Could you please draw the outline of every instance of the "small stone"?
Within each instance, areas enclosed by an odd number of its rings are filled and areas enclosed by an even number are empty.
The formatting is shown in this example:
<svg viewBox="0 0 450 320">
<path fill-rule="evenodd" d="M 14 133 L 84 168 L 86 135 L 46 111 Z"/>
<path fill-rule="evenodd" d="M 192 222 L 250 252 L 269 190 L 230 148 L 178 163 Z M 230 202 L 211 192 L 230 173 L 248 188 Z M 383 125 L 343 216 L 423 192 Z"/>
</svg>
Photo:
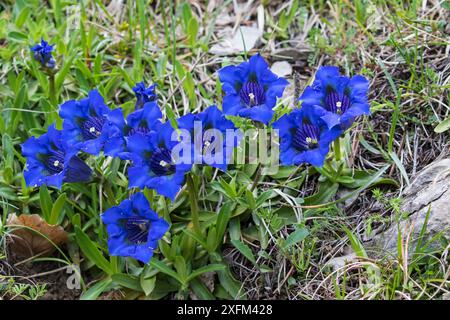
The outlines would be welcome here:
<svg viewBox="0 0 450 320">
<path fill-rule="evenodd" d="M 341 268 L 346 267 L 344 266 L 348 264 L 357 261 L 357 255 L 353 253 L 347 255 L 333 258 L 328 261 L 325 265 L 331 267 L 333 271 L 335 271 Z"/>
<path fill-rule="evenodd" d="M 305 61 L 307 60 L 309 55 L 312 51 L 312 49 L 308 46 L 304 44 L 305 45 L 299 45 L 295 47 L 280 48 L 272 50 L 271 54 L 271 58 L 274 60 L 285 61 L 283 60 L 295 61 L 296 64 L 300 61 Z"/>
<path fill-rule="evenodd" d="M 262 33 L 259 29 L 255 27 L 242 26 L 236 30 L 233 36 L 230 31 L 225 35 L 219 43 L 212 46 L 209 52 L 216 55 L 230 55 L 237 54 L 241 53 L 245 51 L 249 51 L 255 47 L 262 37 Z"/>
<path fill-rule="evenodd" d="M 425 233 L 423 234 L 422 245 L 439 234 L 450 241 L 450 158 L 436 161 L 425 168 L 419 173 L 403 194 L 403 202 L 402 211 L 409 214 L 407 218 L 401 221 L 398 225 L 394 222 L 388 229 L 370 238 L 364 245 L 368 249 L 367 251 L 376 256 L 391 257 L 395 259 L 398 255 L 397 249 L 398 235 L 400 229 L 403 241 L 409 237 L 408 246 L 408 258 L 414 254 L 414 250 L 420 238 L 421 231 L 424 225 L 428 212 L 429 216 Z M 357 258 L 355 254 L 351 253 L 343 256 L 331 259 L 326 264 L 336 270 L 351 262 L 355 262 Z M 428 249 L 434 248 L 439 245 L 439 241 L 433 241 L 428 245 Z"/>
<path fill-rule="evenodd" d="M 371 243 L 375 248 L 384 252 L 389 252 L 397 257 L 397 248 L 398 230 L 401 230 L 401 235 L 405 239 L 409 236 L 409 247 L 408 254 L 412 255 L 419 240 L 421 231 L 429 211 L 429 216 L 422 242 L 423 245 L 429 240 L 439 234 L 444 237 L 449 241 L 450 239 L 450 159 L 445 159 L 435 162 L 429 165 L 420 172 L 403 194 L 403 202 L 402 211 L 409 214 L 408 218 L 400 222 L 398 226 L 395 222 L 389 229 L 377 235 L 372 239 Z M 428 247 L 429 249 L 439 245 L 439 241 L 433 241 Z"/>
<path fill-rule="evenodd" d="M 272 65 L 271 70 L 274 73 L 278 76 L 281 77 L 285 77 L 291 75 L 293 70 L 292 71 L 292 66 L 286 61 L 277 61 Z"/>
</svg>

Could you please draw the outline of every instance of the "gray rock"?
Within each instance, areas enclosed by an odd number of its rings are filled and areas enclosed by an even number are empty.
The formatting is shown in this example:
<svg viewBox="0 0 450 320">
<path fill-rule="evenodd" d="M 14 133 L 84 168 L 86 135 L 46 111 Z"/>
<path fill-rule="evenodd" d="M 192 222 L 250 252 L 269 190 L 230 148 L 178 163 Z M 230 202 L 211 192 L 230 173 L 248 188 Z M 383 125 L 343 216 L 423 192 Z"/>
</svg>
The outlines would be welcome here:
<svg viewBox="0 0 450 320">
<path fill-rule="evenodd" d="M 420 234 L 428 213 L 429 212 L 426 231 L 423 236 L 422 241 L 422 245 L 437 235 L 440 234 L 450 241 L 450 159 L 443 159 L 435 162 L 429 165 L 420 172 L 405 191 L 403 195 L 403 200 L 402 211 L 408 214 L 408 217 L 398 223 L 394 223 L 385 231 L 376 235 L 364 244 L 369 256 L 373 255 L 387 257 L 398 257 L 397 249 L 398 233 L 400 229 L 403 242 L 408 238 L 408 256 L 411 257 L 420 238 Z M 342 267 L 348 263 L 357 261 L 356 254 L 347 254 L 347 255 L 331 259 L 326 263 L 335 270 Z M 429 244 L 427 248 L 433 248 L 439 243 L 435 241 Z"/>
<path fill-rule="evenodd" d="M 338 257 L 333 258 L 328 261 L 327 261 L 325 265 L 330 267 L 335 271 L 344 267 L 348 264 L 352 263 L 357 261 L 358 256 L 354 253 L 350 253 L 350 254 Z"/>
<path fill-rule="evenodd" d="M 278 61 L 272 64 L 271 71 L 277 75 L 279 77 L 285 77 L 291 75 L 293 70 L 292 71 L 292 66 L 286 61 Z"/>
<path fill-rule="evenodd" d="M 422 245 L 439 233 L 450 241 L 450 159 L 445 159 L 435 162 L 429 165 L 420 172 L 403 194 L 403 203 L 402 210 L 410 215 L 398 224 L 394 223 L 390 228 L 374 237 L 371 244 L 377 249 L 397 256 L 397 244 L 398 232 L 400 229 L 403 240 L 409 236 L 409 247 L 408 254 L 412 254 L 420 237 L 420 233 L 429 211 L 429 219 L 427 223 L 427 228 L 422 240 Z M 430 244 L 429 248 L 433 248 L 437 242 Z"/>
<path fill-rule="evenodd" d="M 241 26 L 241 27 L 236 29 L 234 35 L 229 32 L 225 35 L 219 43 L 212 46 L 210 50 L 210 53 L 218 55 L 231 55 L 241 53 L 245 51 L 249 51 L 255 47 L 260 40 L 262 36 L 262 31 L 256 27 Z"/>
<path fill-rule="evenodd" d="M 298 65 L 305 66 L 309 55 L 313 52 L 309 46 L 305 44 L 300 44 L 294 47 L 280 48 L 272 50 L 271 55 L 272 59 L 280 61 L 286 60 L 290 62 L 294 62 Z"/>
</svg>

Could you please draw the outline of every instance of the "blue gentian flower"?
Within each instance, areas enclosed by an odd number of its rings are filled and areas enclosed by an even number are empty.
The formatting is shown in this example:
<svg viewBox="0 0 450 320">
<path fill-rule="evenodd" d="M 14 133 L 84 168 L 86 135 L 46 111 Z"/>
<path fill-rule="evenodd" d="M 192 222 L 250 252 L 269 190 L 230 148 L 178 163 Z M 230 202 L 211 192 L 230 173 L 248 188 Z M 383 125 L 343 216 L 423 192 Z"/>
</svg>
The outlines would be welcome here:
<svg viewBox="0 0 450 320">
<path fill-rule="evenodd" d="M 144 263 L 148 263 L 158 245 L 158 240 L 160 240 L 168 230 L 169 226 L 167 222 L 151 209 L 148 201 L 142 193 L 133 194 L 130 199 L 125 200 L 118 206 L 113 207 L 104 212 L 101 217 L 104 224 L 106 224 L 108 235 L 108 249 L 110 255 L 117 256 L 132 257 Z"/>
<path fill-rule="evenodd" d="M 311 109 L 302 109 L 295 110 L 289 114 L 283 116 L 273 124 L 273 128 L 279 130 L 280 144 L 280 161 L 282 165 L 299 165 L 303 163 L 308 163 L 314 166 L 321 167 L 329 150 L 330 143 L 340 136 L 342 132 L 338 125 L 329 130 L 326 126 Z"/>
<path fill-rule="evenodd" d="M 77 157 L 76 151 L 70 147 L 62 137 L 61 131 L 57 130 L 54 125 L 50 125 L 46 133 L 37 138 L 33 137 L 29 138 L 22 146 L 22 155 L 27 158 L 26 167 L 24 174 L 25 181 L 28 186 L 40 186 L 44 184 L 48 186 L 54 186 L 60 189 L 63 182 L 86 182 L 90 180 L 92 170 L 82 160 Z"/>
<path fill-rule="evenodd" d="M 227 66 L 219 70 L 219 77 L 222 84 L 222 88 L 225 93 L 223 100 L 223 114 L 243 117 L 267 124 L 271 121 L 274 111 L 272 110 L 275 106 L 277 98 L 281 97 L 285 88 L 289 84 L 287 80 L 272 73 L 263 57 L 259 54 L 251 57 L 248 62 L 244 62 L 237 66 Z"/>
<path fill-rule="evenodd" d="M 240 134 L 237 136 L 230 136 L 230 141 L 227 141 L 227 130 L 232 131 L 229 133 L 234 133 L 236 129 L 232 121 L 226 119 L 223 113 L 214 105 L 212 105 L 202 112 L 198 114 L 188 114 L 178 119 L 178 128 L 186 130 L 190 133 L 192 154 L 195 163 L 203 163 L 220 169 L 225 172 L 230 161 L 231 163 L 233 150 L 238 145 Z"/>
<path fill-rule="evenodd" d="M 143 107 L 146 103 L 155 101 L 157 97 L 155 90 L 156 85 L 154 84 L 147 88 L 146 87 L 144 82 L 138 82 L 134 88 L 133 86 L 133 90 L 136 96 L 137 101 L 135 107 L 137 109 L 139 109 Z"/>
<path fill-rule="evenodd" d="M 148 136 L 135 134 L 128 139 L 127 146 L 132 156 L 132 160 L 133 166 L 128 169 L 129 186 L 143 189 L 145 187 L 156 190 L 160 194 L 174 200 L 176 195 L 184 182 L 185 173 L 191 169 L 192 165 L 192 161 L 185 163 L 179 160 L 184 157 L 182 149 L 179 154 L 173 154 L 173 149 L 178 145 L 184 143 L 176 140 L 177 134 L 168 121 L 158 126 L 158 130 L 150 132 Z"/>
<path fill-rule="evenodd" d="M 339 125 L 344 130 L 350 127 L 356 117 L 365 114 L 370 114 L 370 108 L 367 95 L 369 86 L 368 80 L 358 74 L 350 78 L 340 75 L 338 67 L 328 66 L 319 68 L 312 86 L 308 86 L 300 98 L 302 102 L 302 107 L 310 107 L 316 109 L 316 111 L 329 128 Z"/>
<path fill-rule="evenodd" d="M 111 111 L 105 104 L 104 99 L 95 88 L 89 92 L 88 97 L 78 101 L 74 100 L 67 101 L 61 105 L 59 115 L 64 119 L 63 126 L 63 138 L 74 148 L 93 155 L 98 155 L 102 149 L 108 137 L 108 131 L 105 130 L 109 123 L 106 119 Z"/>
<path fill-rule="evenodd" d="M 108 115 L 109 124 L 106 129 L 108 132 L 108 138 L 105 144 L 104 149 L 105 154 L 110 156 L 117 157 L 123 160 L 131 160 L 132 156 L 127 147 L 128 140 L 135 135 L 148 135 L 152 130 L 156 130 L 158 126 L 161 122 L 162 114 L 156 102 L 147 102 L 142 109 L 137 110 L 128 115 L 127 119 L 125 121 L 123 114 L 122 109 L 118 108 L 111 111 Z"/>
<path fill-rule="evenodd" d="M 52 56 L 53 46 L 55 45 L 49 45 L 45 40 L 41 39 L 41 43 L 39 43 L 32 47 L 31 50 L 33 54 L 34 59 L 38 61 L 42 66 L 43 67 L 47 68 L 52 69 L 54 68 L 56 63 L 53 57 Z"/>
</svg>

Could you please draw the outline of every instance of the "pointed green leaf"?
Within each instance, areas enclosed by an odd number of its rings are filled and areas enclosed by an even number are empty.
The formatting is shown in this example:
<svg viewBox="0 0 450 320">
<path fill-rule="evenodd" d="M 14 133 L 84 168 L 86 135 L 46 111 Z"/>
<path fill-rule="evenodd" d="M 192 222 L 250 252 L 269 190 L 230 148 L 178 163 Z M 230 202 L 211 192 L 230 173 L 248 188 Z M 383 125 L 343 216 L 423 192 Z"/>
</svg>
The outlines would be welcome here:
<svg viewBox="0 0 450 320">
<path fill-rule="evenodd" d="M 244 256 L 254 264 L 256 264 L 256 260 L 250 247 L 239 240 L 231 240 L 231 242 Z"/>
<path fill-rule="evenodd" d="M 104 271 L 108 274 L 112 274 L 111 266 L 109 262 L 103 255 L 97 247 L 81 229 L 75 226 L 75 234 L 77 242 L 85 256 L 90 260 L 98 267 Z"/>
</svg>

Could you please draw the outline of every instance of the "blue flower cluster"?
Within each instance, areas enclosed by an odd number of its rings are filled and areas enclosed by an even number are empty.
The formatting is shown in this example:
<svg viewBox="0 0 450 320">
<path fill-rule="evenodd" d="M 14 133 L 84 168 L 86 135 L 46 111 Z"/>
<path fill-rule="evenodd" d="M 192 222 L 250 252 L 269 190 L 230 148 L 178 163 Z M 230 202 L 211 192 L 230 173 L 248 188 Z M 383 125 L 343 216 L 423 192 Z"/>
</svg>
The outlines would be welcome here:
<svg viewBox="0 0 450 320">
<path fill-rule="evenodd" d="M 62 132 L 56 129 L 54 125 L 50 125 L 46 134 L 41 135 L 39 138 L 32 137 L 25 142 L 22 146 L 22 153 L 27 159 L 27 169 L 24 173 L 24 177 L 27 185 L 38 186 L 45 184 L 60 188 L 64 182 L 86 182 L 90 180 L 91 170 L 77 155 L 77 150 L 72 148 L 62 136 Z"/>
<path fill-rule="evenodd" d="M 145 104 L 145 103 L 155 101 L 157 97 L 156 94 L 155 89 L 156 85 L 154 84 L 147 88 L 144 82 L 140 82 L 136 84 L 136 85 L 133 89 L 137 99 L 136 105 L 136 109 L 138 109 L 142 108 Z"/>
<path fill-rule="evenodd" d="M 158 241 L 162 238 L 169 228 L 169 224 L 151 209 L 148 201 L 142 193 L 133 194 L 130 199 L 125 200 L 118 206 L 113 207 L 105 211 L 102 216 L 103 223 L 106 224 L 109 237 L 108 242 L 109 254 L 116 256 L 124 256 L 133 257 L 145 263 L 149 261 L 158 245 Z"/>
<path fill-rule="evenodd" d="M 323 165 L 331 143 L 350 127 L 357 116 L 370 114 L 370 110 L 367 95 L 369 84 L 364 77 L 357 75 L 351 78 L 340 75 L 338 67 L 321 67 L 317 72 L 316 77 L 312 85 L 307 87 L 299 99 L 302 103 L 301 108 L 283 116 L 273 124 L 273 128 L 278 129 L 280 137 L 280 161 L 282 165 L 299 165 L 303 163 L 308 163 L 319 167 Z M 272 120 L 277 99 L 281 97 L 288 82 L 284 78 L 278 77 L 269 69 L 268 63 L 258 54 L 250 58 L 248 62 L 244 62 L 237 66 L 228 66 L 221 69 L 219 75 L 225 95 L 223 101 L 223 110 L 226 115 L 238 116 L 247 118 L 268 125 Z"/>
<path fill-rule="evenodd" d="M 53 69 L 55 67 L 56 63 L 52 55 L 53 47 L 55 45 L 50 45 L 43 39 L 41 39 L 41 43 L 39 43 L 32 47 L 31 50 L 33 52 L 33 56 L 35 60 L 39 62 L 43 68 Z"/>
<path fill-rule="evenodd" d="M 222 141 L 228 130 L 236 131 L 236 127 L 225 115 L 244 117 L 268 125 L 272 120 L 277 99 L 281 97 L 288 81 L 271 72 L 265 60 L 258 54 L 238 66 L 228 66 L 218 71 L 225 95 L 223 101 L 223 113 L 214 104 L 199 114 L 188 113 L 176 120 L 177 129 L 168 121 L 163 123 L 154 84 L 147 88 L 142 81 L 133 88 L 136 98 L 135 110 L 125 117 L 121 108 L 110 109 L 97 89 L 91 90 L 86 98 L 67 101 L 60 106 L 59 116 L 63 119 L 62 131 L 57 130 L 53 124 L 40 138 L 31 137 L 22 146 L 22 153 L 27 159 L 24 175 L 27 185 L 34 186 L 46 185 L 60 188 L 64 182 L 88 182 L 91 178 L 92 171 L 82 159 L 81 153 L 98 155 L 102 152 L 106 155 L 131 162 L 128 171 L 129 188 L 154 189 L 160 194 L 174 200 L 185 181 L 185 176 L 191 169 L 194 163 L 212 166 L 225 172 L 232 158 L 233 149 L 239 144 L 240 136 L 234 136 L 232 141 Z M 314 84 L 307 88 L 301 97 L 302 107 L 280 118 L 272 126 L 280 132 L 281 164 L 286 165 L 309 163 L 315 166 L 323 165 L 330 143 L 341 135 L 351 124 L 355 117 L 370 113 L 367 99 L 368 81 L 359 75 L 349 79 L 340 75 L 337 67 L 323 67 L 318 70 Z M 158 242 L 170 226 L 155 213 L 142 193 L 137 193 L 119 205 L 109 209 L 101 216 L 109 235 L 108 247 L 111 255 L 130 256 L 147 264 Z M 54 67 L 54 60 L 51 54 L 52 48 L 43 39 L 41 43 L 32 48 L 35 58 L 48 68 Z M 179 132 L 188 132 L 187 136 L 182 136 Z M 178 158 L 174 157 L 174 150 L 178 151 Z"/>
<path fill-rule="evenodd" d="M 238 116 L 251 119 L 266 124 L 270 122 L 274 113 L 273 109 L 275 106 L 277 99 L 281 97 L 285 88 L 289 84 L 287 80 L 274 74 L 269 68 L 267 63 L 259 53 L 250 58 L 248 62 L 244 62 L 237 66 L 229 66 L 222 68 L 219 72 L 219 77 L 222 83 L 222 88 L 225 93 L 223 101 L 223 110 L 226 115 Z"/>
<path fill-rule="evenodd" d="M 299 99 L 302 103 L 301 108 L 283 116 L 273 124 L 274 128 L 279 130 L 280 140 L 280 160 L 283 165 L 299 165 L 303 163 L 308 163 L 318 167 L 322 166 L 328 153 L 330 144 L 341 136 L 345 130 L 351 126 L 357 116 L 371 114 L 367 96 L 369 84 L 364 77 L 356 75 L 351 78 L 340 75 L 338 67 L 327 67 L 320 67 L 312 85 L 307 87 Z"/>
</svg>

